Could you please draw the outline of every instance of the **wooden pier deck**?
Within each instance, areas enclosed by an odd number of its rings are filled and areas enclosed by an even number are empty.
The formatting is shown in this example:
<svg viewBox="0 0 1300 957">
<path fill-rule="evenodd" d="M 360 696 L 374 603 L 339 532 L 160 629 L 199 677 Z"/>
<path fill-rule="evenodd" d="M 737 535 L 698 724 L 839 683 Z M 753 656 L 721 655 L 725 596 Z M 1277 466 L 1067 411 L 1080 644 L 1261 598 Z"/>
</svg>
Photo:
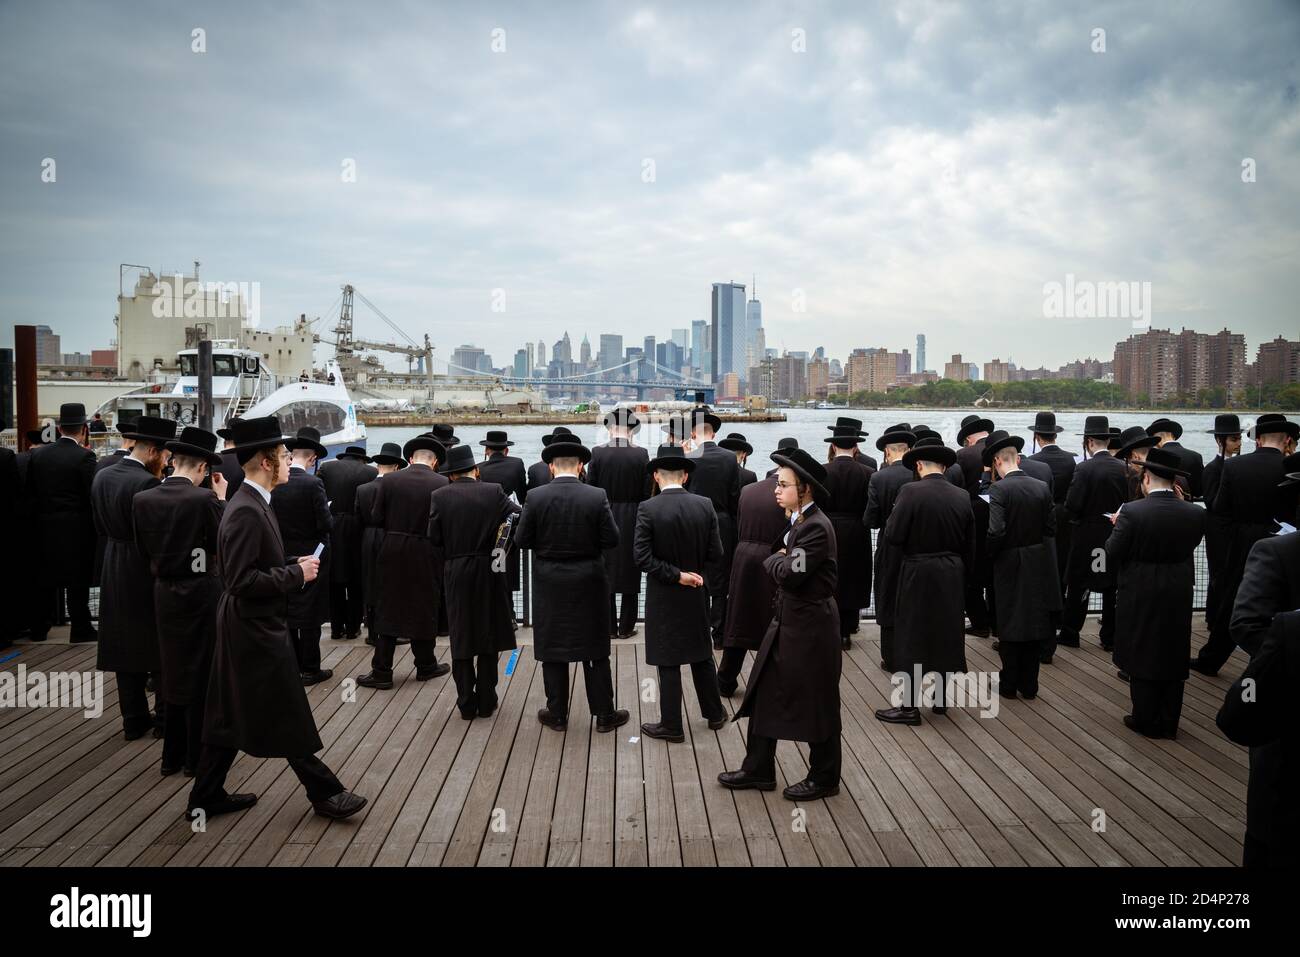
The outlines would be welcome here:
<svg viewBox="0 0 1300 957">
<path fill-rule="evenodd" d="M 865 622 L 845 663 L 842 681 L 844 760 L 842 791 L 836 798 L 797 806 L 774 793 L 725 791 L 714 778 L 742 760 L 744 722 L 708 732 L 687 683 L 688 742 L 674 746 L 640 736 L 639 723 L 657 717 L 656 704 L 642 702 L 643 683 L 655 676 L 638 641 L 617 642 L 614 663 L 618 702 L 632 713 L 631 723 L 613 734 L 594 733 L 576 670 L 570 727 L 563 735 L 541 727 L 534 716 L 543 703 L 542 681 L 525 630 L 517 666 L 499 685 L 501 704 L 493 718 L 464 722 L 456 711 L 451 677 L 416 683 L 408 648 L 399 649 L 397 688 L 387 693 L 360 689 L 346 702 L 344 680 L 368 670 L 368 645 L 325 640 L 322 655 L 334 678 L 309 690 L 328 762 L 347 786 L 370 799 L 367 809 L 349 821 L 331 822 L 314 815 L 285 761 L 238 757 L 227 786 L 260 794 L 250 811 L 213 819 L 200 834 L 183 817 L 190 778 L 159 776 L 160 741 L 123 741 L 112 675 L 105 675 L 104 715 L 90 720 L 71 709 L 0 710 L 0 866 L 427 865 L 539 866 L 980 865 L 1016 866 L 1235 865 L 1240 862 L 1245 820 L 1247 753 L 1222 737 L 1213 724 L 1224 690 L 1245 664 L 1239 651 L 1219 678 L 1190 677 L 1178 740 L 1148 740 L 1124 728 L 1129 693 L 1095 640 L 1093 618 L 1081 649 L 1062 649 L 1042 674 L 1037 701 L 1002 701 L 995 719 L 957 708 L 916 728 L 882 725 L 871 713 L 888 702 L 889 678 L 878 667 L 877 628 Z M 56 631 L 49 642 L 0 651 L 2 670 L 85 671 L 94 666 L 94 646 L 58 644 Z M 778 749 L 778 774 L 784 784 L 804 777 L 806 748 L 783 742 Z M 970 668 L 997 669 L 989 641 L 967 638 Z"/>
</svg>

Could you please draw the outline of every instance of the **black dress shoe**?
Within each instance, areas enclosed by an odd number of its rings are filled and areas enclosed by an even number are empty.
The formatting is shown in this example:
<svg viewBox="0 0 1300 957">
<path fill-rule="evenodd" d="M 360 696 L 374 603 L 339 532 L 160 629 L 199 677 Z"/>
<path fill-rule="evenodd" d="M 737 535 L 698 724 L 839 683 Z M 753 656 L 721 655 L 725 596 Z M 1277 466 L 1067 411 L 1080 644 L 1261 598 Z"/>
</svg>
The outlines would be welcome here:
<svg viewBox="0 0 1300 957">
<path fill-rule="evenodd" d="M 165 777 L 173 775 L 182 769 L 178 766 L 165 764 L 160 766 L 161 775 Z"/>
<path fill-rule="evenodd" d="M 1115 647 L 1113 643 L 1108 644 L 1104 643 L 1099 643 L 1102 650 L 1109 653 L 1113 652 Z"/>
<path fill-rule="evenodd" d="M 48 636 L 48 632 L 34 632 L 29 635 L 28 640 L 32 642 L 43 642 L 47 640 Z"/>
<path fill-rule="evenodd" d="M 1009 690 L 999 687 L 998 693 L 1001 697 L 1014 700 L 1017 696 L 1016 690 Z"/>
<path fill-rule="evenodd" d="M 448 674 L 451 670 L 451 666 L 445 663 L 439 663 L 432 669 L 425 671 L 417 670 L 415 677 L 417 681 L 425 681 Z"/>
<path fill-rule="evenodd" d="M 838 795 L 839 791 L 839 784 L 828 786 L 820 786 L 810 780 L 806 779 L 783 789 L 783 795 L 786 799 L 794 801 L 812 801 Z"/>
<path fill-rule="evenodd" d="M 1040 656 L 1040 665 L 1048 665 L 1053 663 L 1054 657 L 1052 654 L 1047 656 Z"/>
<path fill-rule="evenodd" d="M 1123 681 L 1128 682 L 1130 681 L 1130 675 L 1125 671 L 1121 669 L 1116 672 L 1118 678 Z"/>
<path fill-rule="evenodd" d="M 496 709 L 496 705 L 486 708 L 480 707 L 478 711 L 478 717 L 483 718 L 490 718 L 494 713 Z"/>
<path fill-rule="evenodd" d="M 1022 691 L 1021 695 L 1022 699 L 1028 701 L 1037 699 L 1037 693 L 1023 693 Z"/>
<path fill-rule="evenodd" d="M 70 643 L 81 643 L 94 642 L 98 640 L 98 635 L 96 629 L 89 627 L 85 629 L 75 629 L 70 633 Z"/>
<path fill-rule="evenodd" d="M 348 791 L 343 791 L 326 800 L 312 802 L 313 808 L 317 814 L 334 819 L 343 819 L 351 816 L 367 805 L 367 799 Z"/>
<path fill-rule="evenodd" d="M 911 707 L 892 707 L 887 709 L 877 709 L 874 714 L 881 722 L 917 726 L 923 724 L 919 708 Z"/>
<path fill-rule="evenodd" d="M 724 715 L 723 717 L 716 719 L 712 719 L 708 721 L 708 725 L 709 729 L 715 731 L 720 730 L 726 726 L 730 718 Z"/>
<path fill-rule="evenodd" d="M 988 638 L 990 635 L 990 629 L 984 628 L 967 627 L 965 630 L 965 634 L 975 637 L 982 638 Z"/>
<path fill-rule="evenodd" d="M 567 727 L 567 720 L 565 716 L 552 714 L 549 709 L 543 708 L 538 711 L 537 716 L 540 723 L 549 728 L 556 731 L 565 731 Z"/>
<path fill-rule="evenodd" d="M 743 790 L 754 789 L 764 791 L 771 791 L 776 789 L 776 780 L 763 779 L 742 770 L 735 771 L 725 772 L 718 775 L 718 780 L 721 785 L 732 790 Z"/>
<path fill-rule="evenodd" d="M 1056 641 L 1057 646 L 1061 647 L 1078 648 L 1080 647 L 1080 641 L 1078 637 L 1069 638 L 1059 634 Z"/>
<path fill-rule="evenodd" d="M 460 712 L 460 716 L 465 720 L 473 720 L 478 717 L 478 713 L 477 709 L 470 710 L 458 709 Z"/>
<path fill-rule="evenodd" d="M 1123 722 L 1126 727 L 1148 738 L 1157 739 L 1163 737 L 1162 733 L 1147 731 L 1140 727 L 1136 722 L 1133 716 L 1130 714 L 1123 716 Z"/>
<path fill-rule="evenodd" d="M 719 690 L 720 696 L 724 698 L 732 698 L 737 693 L 738 685 L 734 684 L 727 686 L 719 684 Z"/>
<path fill-rule="evenodd" d="M 617 633 L 618 638 L 623 639 L 629 639 L 635 637 L 638 633 L 638 629 L 632 628 L 631 630 Z"/>
<path fill-rule="evenodd" d="M 937 705 L 931 709 L 933 714 L 941 716 L 946 714 L 947 710 L 947 706 Z"/>
<path fill-rule="evenodd" d="M 342 631 L 338 636 L 338 640 L 355 640 L 358 636 L 357 632 Z"/>
<path fill-rule="evenodd" d="M 258 798 L 256 794 L 250 793 L 225 794 L 223 797 L 207 803 L 202 809 L 206 818 L 242 811 L 256 804 Z M 192 820 L 194 817 L 194 812 L 200 808 L 191 804 L 187 810 L 186 818 Z"/>
<path fill-rule="evenodd" d="M 369 672 L 358 677 L 356 680 L 357 686 L 381 690 L 391 690 L 394 686 L 391 676 L 387 678 L 377 677 L 373 672 Z"/>
<path fill-rule="evenodd" d="M 311 686 L 322 682 L 331 678 L 333 674 L 332 669 L 319 669 L 313 672 L 302 672 L 300 676 L 304 686 Z"/>
<path fill-rule="evenodd" d="M 685 742 L 685 736 L 683 730 L 674 730 L 660 723 L 642 723 L 641 728 L 642 734 L 648 737 L 676 743 Z"/>
<path fill-rule="evenodd" d="M 133 730 L 124 730 L 123 735 L 125 741 L 133 741 L 144 737 L 149 728 L 145 729 Z"/>
<path fill-rule="evenodd" d="M 182 769 L 183 776 L 188 778 L 192 778 L 196 776 L 196 769 L 192 767 L 187 766 Z"/>
<path fill-rule="evenodd" d="M 613 731 L 627 723 L 630 718 L 628 710 L 618 709 L 610 714 L 596 717 L 596 731 L 602 733 L 607 733 Z"/>
<path fill-rule="evenodd" d="M 994 640 L 991 644 L 991 651 L 1000 651 L 1001 645 L 1000 641 Z"/>
<path fill-rule="evenodd" d="M 1197 672 L 1209 677 L 1216 677 L 1218 673 L 1218 669 L 1211 670 L 1209 666 L 1204 664 L 1198 658 L 1192 658 L 1189 663 L 1189 669 Z"/>
<path fill-rule="evenodd" d="M 841 646 L 842 650 L 850 650 L 852 646 L 851 636 L 841 636 Z"/>
</svg>

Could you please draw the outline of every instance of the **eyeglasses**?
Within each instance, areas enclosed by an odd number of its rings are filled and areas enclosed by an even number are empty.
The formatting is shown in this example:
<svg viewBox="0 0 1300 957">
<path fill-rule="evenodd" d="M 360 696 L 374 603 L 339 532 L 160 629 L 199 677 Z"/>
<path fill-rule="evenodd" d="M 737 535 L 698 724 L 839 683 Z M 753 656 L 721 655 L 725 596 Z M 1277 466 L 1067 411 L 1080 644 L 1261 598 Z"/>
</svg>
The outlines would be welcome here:
<svg viewBox="0 0 1300 957">
<path fill-rule="evenodd" d="M 782 489 L 795 488 L 797 487 L 797 483 L 793 482 L 786 482 L 779 479 L 776 483 L 777 487 Z"/>
</svg>

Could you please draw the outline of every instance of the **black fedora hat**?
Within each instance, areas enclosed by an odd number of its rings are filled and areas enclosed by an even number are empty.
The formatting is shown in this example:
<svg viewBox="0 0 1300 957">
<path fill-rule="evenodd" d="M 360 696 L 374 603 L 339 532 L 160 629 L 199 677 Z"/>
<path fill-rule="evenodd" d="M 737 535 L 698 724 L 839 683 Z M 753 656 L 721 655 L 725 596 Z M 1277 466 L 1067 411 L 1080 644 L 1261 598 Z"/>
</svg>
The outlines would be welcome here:
<svg viewBox="0 0 1300 957">
<path fill-rule="evenodd" d="M 33 429 L 25 431 L 25 436 L 29 446 L 37 446 L 47 444 L 46 434 L 44 429 Z"/>
<path fill-rule="evenodd" d="M 239 415 L 231 418 L 225 427 L 216 429 L 215 432 L 221 439 L 225 440 L 234 441 L 233 425 L 240 420 Z"/>
<path fill-rule="evenodd" d="M 461 444 L 453 447 L 448 450 L 446 461 L 440 467 L 438 471 L 443 474 L 456 474 L 476 469 L 478 465 L 474 452 L 470 446 Z"/>
<path fill-rule="evenodd" d="M 1165 479 L 1173 479 L 1177 477 L 1188 477 L 1190 473 L 1180 467 L 1182 458 L 1175 452 L 1157 447 L 1151 449 L 1143 462 L 1138 463 L 1139 467 L 1144 468 Z"/>
<path fill-rule="evenodd" d="M 955 463 L 957 456 L 956 451 L 944 445 L 940 439 L 928 437 L 915 442 L 903 457 L 902 462 L 908 469 L 912 469 L 917 461 L 929 461 L 940 465 L 945 468 Z"/>
<path fill-rule="evenodd" d="M 604 427 L 608 430 L 615 428 L 623 428 L 633 433 L 639 431 L 641 427 L 641 422 L 630 407 L 620 406 L 605 414 L 602 420 Z"/>
<path fill-rule="evenodd" d="M 552 442 L 573 434 L 567 427 L 561 426 L 556 426 L 551 433 L 542 437 L 542 443 L 544 447 L 550 445 Z"/>
<path fill-rule="evenodd" d="M 1057 425 L 1055 413 L 1050 411 L 1036 413 L 1035 420 L 1030 428 L 1033 433 L 1038 434 L 1058 434 L 1064 431 L 1063 427 Z"/>
<path fill-rule="evenodd" d="M 348 446 L 344 452 L 339 453 L 336 457 L 340 459 L 347 458 L 354 458 L 366 462 L 370 461 L 365 448 L 358 446 Z"/>
<path fill-rule="evenodd" d="M 1108 417 L 1104 415 L 1089 415 L 1085 419 L 1082 436 L 1089 438 L 1104 438 L 1109 439 L 1112 433 L 1109 424 Z"/>
<path fill-rule="evenodd" d="M 919 441 L 923 438 L 935 438 L 942 441 L 942 437 L 940 433 L 924 425 L 913 427 L 912 431 L 915 441 Z"/>
<path fill-rule="evenodd" d="M 406 466 L 406 461 L 402 455 L 402 448 L 397 443 L 387 442 L 382 445 L 380 453 L 370 458 L 371 462 L 383 465 L 396 465 L 400 468 Z"/>
<path fill-rule="evenodd" d="M 1285 433 L 1294 438 L 1300 437 L 1300 424 L 1288 421 L 1284 415 L 1273 413 L 1267 413 L 1258 417 L 1251 431 L 1252 437 L 1257 438 L 1261 435 L 1272 433 Z"/>
<path fill-rule="evenodd" d="M 858 429 L 833 427 L 832 435 L 824 438 L 825 442 L 834 444 L 838 448 L 850 448 L 862 442 L 866 434 Z"/>
<path fill-rule="evenodd" d="M 507 448 L 512 446 L 516 443 L 508 439 L 508 433 L 503 430 L 488 430 L 484 439 L 480 440 L 478 444 L 488 449 L 498 450 Z"/>
<path fill-rule="evenodd" d="M 439 423 L 434 425 L 428 434 L 438 441 L 441 445 L 448 449 L 459 443 L 459 438 L 455 436 L 453 426 L 445 423 Z"/>
<path fill-rule="evenodd" d="M 690 430 L 690 426 L 685 416 L 681 414 L 674 414 L 661 423 L 660 427 L 662 431 L 666 432 L 671 439 L 683 440 L 689 436 Z"/>
<path fill-rule="evenodd" d="M 236 443 L 234 448 L 236 453 L 253 451 L 287 444 L 291 437 L 283 435 L 279 421 L 275 416 L 252 418 L 237 418 L 230 421 L 231 438 Z"/>
<path fill-rule="evenodd" d="M 1118 455 L 1126 456 L 1136 449 L 1151 448 L 1157 445 L 1158 439 L 1141 426 L 1132 426 L 1122 431 L 1118 438 Z"/>
<path fill-rule="evenodd" d="M 182 431 L 178 439 L 166 442 L 164 447 L 175 454 L 197 457 L 206 460 L 209 465 L 220 465 L 223 457 L 215 449 L 219 440 L 217 435 L 197 427 L 187 426 Z"/>
<path fill-rule="evenodd" d="M 663 444 L 659 448 L 655 457 L 648 462 L 646 469 L 648 473 L 652 473 L 659 469 L 671 471 L 683 471 L 690 473 L 695 469 L 697 461 L 686 456 L 680 447 L 669 444 Z"/>
<path fill-rule="evenodd" d="M 721 447 L 734 452 L 742 452 L 748 455 L 753 455 L 753 448 L 744 435 L 737 432 L 732 432 L 717 443 Z"/>
<path fill-rule="evenodd" d="M 790 449 L 799 449 L 799 444 L 797 438 L 793 437 L 784 437 L 778 440 L 777 449 L 778 452 Z"/>
<path fill-rule="evenodd" d="M 887 445 L 904 443 L 910 448 L 917 440 L 908 423 L 900 423 L 889 427 L 877 438 L 876 445 L 877 451 L 883 451 Z"/>
<path fill-rule="evenodd" d="M 1242 431 L 1239 416 L 1234 413 L 1216 414 L 1213 428 L 1205 431 L 1216 436 L 1240 435 Z"/>
<path fill-rule="evenodd" d="M 428 433 L 419 435 L 405 443 L 402 450 L 402 457 L 409 462 L 413 453 L 419 451 L 429 451 L 434 453 L 440 463 L 447 459 L 447 447 Z"/>
<path fill-rule="evenodd" d="M 722 429 L 722 419 L 714 413 L 709 406 L 705 405 L 691 410 L 690 419 L 692 430 L 701 424 L 706 424 L 715 434 Z"/>
<path fill-rule="evenodd" d="M 1121 447 L 1121 430 L 1117 427 L 1110 427 L 1108 434 L 1108 451 L 1117 452 Z"/>
<path fill-rule="evenodd" d="M 994 423 L 989 419 L 976 414 L 972 414 L 964 417 L 956 437 L 956 441 L 959 446 L 964 444 L 965 440 L 969 435 L 979 432 L 993 432 L 995 428 Z"/>
<path fill-rule="evenodd" d="M 1179 439 L 1183 433 L 1183 428 L 1181 424 L 1174 420 L 1164 417 L 1160 417 L 1155 420 L 1146 428 L 1146 432 L 1150 435 L 1154 436 L 1159 433 L 1166 432 L 1171 433 L 1174 440 Z"/>
<path fill-rule="evenodd" d="M 62 427 L 72 427 L 86 424 L 87 419 L 84 404 L 72 402 L 61 404 L 58 420 L 58 425 Z"/>
<path fill-rule="evenodd" d="M 567 439 L 553 442 L 542 449 L 541 456 L 543 462 L 549 464 L 556 458 L 563 458 L 576 457 L 584 464 L 590 461 L 591 451 L 574 437 Z"/>
<path fill-rule="evenodd" d="M 298 434 L 285 443 L 291 451 L 299 449 L 306 449 L 314 452 L 317 458 L 324 459 L 328 454 L 328 450 L 320 442 L 320 433 L 315 427 L 305 426 L 298 430 Z"/>
<path fill-rule="evenodd" d="M 811 486 L 814 499 L 827 499 L 828 493 L 825 484 L 827 476 L 827 471 L 824 465 L 816 461 L 806 450 L 795 448 L 771 453 L 769 458 L 779 466 L 791 468 L 799 478 Z"/>
<path fill-rule="evenodd" d="M 162 444 L 175 439 L 177 423 L 172 420 L 150 416 L 141 416 L 129 426 L 130 431 L 124 431 L 120 434 L 125 438 Z"/>
<path fill-rule="evenodd" d="M 1283 459 L 1284 480 L 1278 484 L 1278 488 L 1289 487 L 1300 483 L 1300 453 L 1294 453 Z"/>
<path fill-rule="evenodd" d="M 826 427 L 833 432 L 852 429 L 857 431 L 861 436 L 865 437 L 870 434 L 862 430 L 862 421 L 851 417 L 839 416 L 834 424 Z"/>
<path fill-rule="evenodd" d="M 1004 448 L 1014 447 L 1018 453 L 1023 449 L 1024 441 L 1022 437 L 1008 434 L 1005 430 L 996 430 L 987 437 L 981 456 L 982 464 L 986 467 L 990 466 L 995 455 Z"/>
</svg>

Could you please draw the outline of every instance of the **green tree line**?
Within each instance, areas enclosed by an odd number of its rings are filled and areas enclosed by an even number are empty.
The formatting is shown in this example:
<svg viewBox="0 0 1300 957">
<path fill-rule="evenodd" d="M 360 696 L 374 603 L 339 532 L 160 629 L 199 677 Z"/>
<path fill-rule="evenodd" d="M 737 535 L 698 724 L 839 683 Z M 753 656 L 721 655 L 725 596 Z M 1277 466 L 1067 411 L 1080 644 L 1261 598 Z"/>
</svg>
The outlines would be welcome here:
<svg viewBox="0 0 1300 957">
<path fill-rule="evenodd" d="M 987 394 L 991 403 L 1000 407 L 1069 408 L 1134 408 L 1211 410 L 1241 408 L 1274 408 L 1286 410 L 1300 409 L 1300 384 L 1267 384 L 1235 390 L 1231 396 L 1223 386 L 1178 394 L 1154 403 L 1146 393 L 1131 394 L 1111 384 L 1093 380 L 1046 379 L 994 384 L 982 381 L 959 381 L 942 379 L 917 386 L 895 388 L 885 393 L 861 391 L 848 396 L 832 396 L 829 401 L 840 405 L 890 407 L 970 407 L 979 398 Z"/>
</svg>

